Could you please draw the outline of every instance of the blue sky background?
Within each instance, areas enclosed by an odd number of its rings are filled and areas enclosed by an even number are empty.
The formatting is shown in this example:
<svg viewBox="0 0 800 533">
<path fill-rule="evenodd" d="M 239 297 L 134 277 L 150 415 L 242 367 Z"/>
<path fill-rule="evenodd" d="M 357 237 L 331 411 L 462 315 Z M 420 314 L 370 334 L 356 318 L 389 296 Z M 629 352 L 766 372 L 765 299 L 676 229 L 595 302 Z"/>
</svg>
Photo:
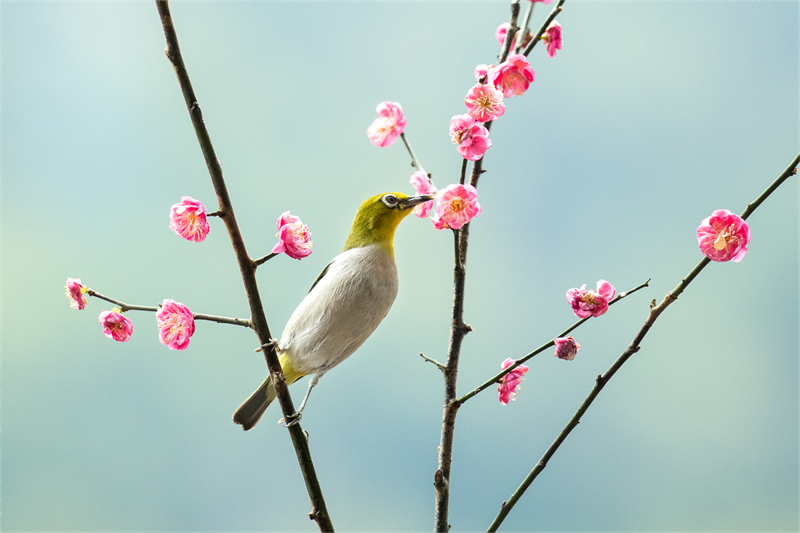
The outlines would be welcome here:
<svg viewBox="0 0 800 533">
<path fill-rule="evenodd" d="M 306 491 L 278 410 L 272 407 L 255 431 L 244 433 L 229 420 L 233 411 L 263 379 L 267 369 L 248 329 L 201 322 L 186 352 L 172 352 L 159 344 L 153 314 L 130 312 L 135 334 L 125 345 L 104 338 L 96 317 L 111 304 L 92 299 L 82 313 L 70 309 L 62 287 L 69 276 L 129 304 L 154 305 L 170 297 L 201 313 L 247 317 L 247 304 L 227 235 L 217 219 L 204 244 L 185 242 L 168 230 L 168 209 L 185 194 L 215 206 L 212 187 L 171 66 L 154 3 L 2 2 L 2 528 L 7 531 L 74 530 L 313 530 Z M 646 318 L 650 299 L 661 300 L 701 258 L 694 230 L 715 208 L 742 211 L 798 153 L 798 2 L 592 2 L 569 0 L 560 16 L 565 47 L 551 60 L 540 45 L 529 56 L 538 78 L 526 95 L 508 100 L 506 114 L 493 126 L 479 191 L 483 212 L 471 227 L 465 320 L 474 327 L 463 346 L 458 390 L 465 393 L 498 371 L 505 357 L 520 358 L 575 321 L 564 292 L 603 278 L 625 291 L 652 277 L 651 285 L 573 333 L 583 348 L 571 363 L 544 353 L 534 359 L 517 401 L 503 408 L 492 389 L 470 401 L 458 412 L 450 521 L 455 531 L 482 531 L 575 411 L 594 383 L 627 346 Z M 408 117 L 407 136 L 439 187 L 457 181 L 461 161 L 447 133 L 450 117 L 460 113 L 477 64 L 495 61 L 494 30 L 509 17 L 507 2 L 434 3 L 178 2 L 171 5 L 181 47 L 251 255 L 266 255 L 274 244 L 274 221 L 288 209 L 313 231 L 314 253 L 302 262 L 279 256 L 257 272 L 269 324 L 277 335 L 321 269 L 340 251 L 359 202 L 386 189 L 411 192 L 409 158 L 400 142 L 384 150 L 371 145 L 364 134 L 382 100 L 400 101 Z M 793 177 L 749 219 L 753 239 L 742 263 L 711 264 L 657 323 L 638 353 L 615 376 L 504 524 L 503 530 L 572 531 L 796 531 L 798 527 L 798 185 Z M 420 353 L 442 360 L 447 346 L 452 294 L 452 237 L 410 217 L 395 236 L 401 291 L 388 318 L 356 354 L 322 379 L 302 419 L 330 512 L 337 530 L 431 530 L 433 522 L 433 480 L 441 423 L 442 379 Z M 291 389 L 297 402 L 307 387 L 305 380 Z M 536 5 L 536 28 L 550 8 Z"/>
</svg>

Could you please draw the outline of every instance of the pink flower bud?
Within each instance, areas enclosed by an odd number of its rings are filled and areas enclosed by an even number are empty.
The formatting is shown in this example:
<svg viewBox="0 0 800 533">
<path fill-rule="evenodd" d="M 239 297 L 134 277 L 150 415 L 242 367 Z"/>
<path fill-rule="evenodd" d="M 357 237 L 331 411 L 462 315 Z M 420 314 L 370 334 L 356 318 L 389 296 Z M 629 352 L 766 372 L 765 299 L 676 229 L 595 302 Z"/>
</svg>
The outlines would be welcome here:
<svg viewBox="0 0 800 533">
<path fill-rule="evenodd" d="M 527 91 L 531 82 L 535 81 L 535 75 L 524 55 L 520 54 L 511 54 L 507 60 L 489 71 L 489 77 L 492 83 L 497 89 L 501 90 L 506 98 L 523 94 Z"/>
<path fill-rule="evenodd" d="M 549 57 L 554 58 L 556 55 L 556 51 L 562 49 L 563 43 L 561 35 L 561 27 L 559 23 L 554 20 L 548 27 L 546 31 L 542 36 L 542 40 L 547 43 L 547 53 Z"/>
<path fill-rule="evenodd" d="M 586 318 L 591 316 L 598 317 L 605 313 L 608 309 L 608 302 L 615 296 L 615 289 L 611 284 L 604 280 L 599 280 L 596 287 L 597 291 L 587 290 L 585 283 L 580 289 L 574 288 L 567 291 L 566 297 L 576 315 L 581 318 Z"/>
<path fill-rule="evenodd" d="M 165 299 L 156 314 L 157 323 L 159 330 L 159 339 L 161 343 L 173 350 L 184 350 L 188 347 L 191 337 L 195 330 L 195 324 L 192 312 L 186 306 L 171 299 Z"/>
<path fill-rule="evenodd" d="M 298 217 L 292 216 L 288 210 L 280 216 L 277 222 L 279 242 L 274 247 L 272 253 L 285 253 L 290 257 L 299 260 L 311 254 L 313 242 L 310 238 L 311 233 L 306 225 L 304 225 Z"/>
<path fill-rule="evenodd" d="M 565 338 L 555 338 L 555 357 L 560 359 L 569 361 L 574 360 L 576 353 L 580 349 L 580 345 L 576 342 L 572 336 Z"/>
<path fill-rule="evenodd" d="M 472 161 L 480 160 L 491 145 L 491 141 L 488 137 L 489 133 L 488 130 L 479 124 L 468 114 L 463 114 L 452 117 L 450 125 L 450 133 L 452 142 L 458 145 L 457 149 L 463 158 Z"/>
<path fill-rule="evenodd" d="M 103 332 L 107 337 L 119 342 L 125 342 L 129 340 L 132 334 L 133 327 L 131 321 L 115 308 L 111 311 L 103 311 L 99 316 L 99 321 L 103 328 Z"/>
<path fill-rule="evenodd" d="M 480 82 L 481 78 L 486 77 L 490 69 L 494 68 L 494 65 L 481 64 L 481 65 L 476 66 L 474 73 L 477 81 Z"/>
<path fill-rule="evenodd" d="M 469 184 L 453 184 L 438 192 L 436 213 L 434 217 L 434 228 L 439 229 L 449 228 L 458 229 L 480 214 L 481 208 L 475 187 Z"/>
<path fill-rule="evenodd" d="M 367 134 L 372 144 L 381 147 L 387 147 L 394 143 L 398 137 L 403 131 L 407 121 L 403 114 L 401 104 L 394 102 L 386 101 L 379 104 L 376 109 L 378 116 L 372 123 L 368 129 Z"/>
<path fill-rule="evenodd" d="M 519 365 L 504 376 L 498 386 L 499 400 L 502 405 L 506 405 L 511 401 L 515 400 L 517 391 L 520 390 L 520 385 L 524 378 L 524 374 L 530 369 L 524 365 Z M 502 363 L 501 368 L 504 370 L 514 364 L 515 360 L 508 358 Z"/>
<path fill-rule="evenodd" d="M 66 295 L 70 300 L 70 305 L 73 309 L 80 310 L 84 310 L 86 303 L 86 299 L 84 295 L 88 290 L 81 283 L 80 277 L 76 279 L 68 278 L 65 287 L 66 291 Z"/>
<path fill-rule="evenodd" d="M 417 171 L 411 176 L 410 181 L 415 190 L 417 195 L 426 195 L 438 193 L 438 190 L 428 176 L 428 175 L 421 171 Z M 418 205 L 414 208 L 414 212 L 417 217 L 422 218 L 428 217 L 430 212 L 433 207 L 434 201 L 432 200 Z"/>
<path fill-rule="evenodd" d="M 697 230 L 698 244 L 703 254 L 711 260 L 721 262 L 731 261 L 736 262 L 741 261 L 747 251 L 750 238 L 750 229 L 745 220 L 727 210 L 716 210 L 708 217 L 703 220 Z"/>
<path fill-rule="evenodd" d="M 503 115 L 506 107 L 503 101 L 503 93 L 489 84 L 478 84 L 472 87 L 465 98 L 465 104 L 468 110 L 468 114 L 478 122 L 483 122 L 492 121 Z"/>
<path fill-rule="evenodd" d="M 204 205 L 199 201 L 187 196 L 181 197 L 181 202 L 172 206 L 170 210 L 170 229 L 184 239 L 194 242 L 202 242 L 206 237 L 210 230 Z"/>
</svg>

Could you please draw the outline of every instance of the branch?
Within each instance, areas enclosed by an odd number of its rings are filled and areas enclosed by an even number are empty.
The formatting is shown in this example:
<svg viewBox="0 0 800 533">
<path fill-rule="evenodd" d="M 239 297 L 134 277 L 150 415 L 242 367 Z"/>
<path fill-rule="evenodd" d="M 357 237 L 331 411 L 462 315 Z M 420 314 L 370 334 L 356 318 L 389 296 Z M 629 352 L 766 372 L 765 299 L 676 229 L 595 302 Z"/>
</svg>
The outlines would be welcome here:
<svg viewBox="0 0 800 533">
<path fill-rule="evenodd" d="M 420 353 L 420 355 L 424 360 L 433 364 L 442 371 L 446 370 L 446 365 L 443 364 L 427 356 L 422 353 Z"/>
<path fill-rule="evenodd" d="M 531 359 L 538 354 L 555 345 L 555 341 L 551 340 L 527 355 L 519 359 L 514 363 L 470 392 L 454 401 L 459 403 L 463 403 L 489 387 L 500 382 L 504 376 L 520 365 Z M 615 303 L 629 295 L 645 287 L 649 286 L 650 278 L 647 281 L 630 290 L 619 294 L 609 302 L 609 306 Z M 593 317 L 587 317 L 578 321 L 558 335 L 555 338 L 562 338 Z"/>
<path fill-rule="evenodd" d="M 523 53 L 523 55 L 527 57 L 534 47 L 540 40 L 549 25 L 563 9 L 562 7 L 566 0 L 560 0 L 554 7 L 542 25 L 537 33 L 530 42 Z"/>
<path fill-rule="evenodd" d="M 509 27 L 503 44 L 501 48 L 501 53 L 498 59 L 498 65 L 506 60 L 510 52 L 512 42 L 519 28 L 517 25 L 517 21 L 520 9 L 519 0 L 513 0 L 511 3 L 511 16 L 509 22 Z"/>
<path fill-rule="evenodd" d="M 271 259 L 276 256 L 280 254 L 277 253 L 271 253 L 259 259 L 253 261 L 253 267 L 257 267 Z"/>
<path fill-rule="evenodd" d="M 604 374 L 597 377 L 594 387 L 564 428 L 522 483 L 502 506 L 500 511 L 490 526 L 487 531 L 492 532 L 496 530 L 522 495 L 546 466 L 548 462 L 571 432 L 578 424 L 583 415 L 606 384 L 621 367 L 632 355 L 640 350 L 642 341 L 657 319 L 678 297 L 698 274 L 711 262 L 708 258 L 703 258 L 675 288 L 666 295 L 660 304 L 651 306 L 647 319 L 628 347 L 609 369 Z M 789 177 L 796 174 L 797 166 L 800 161 L 799 153 L 782 174 L 753 202 L 749 204 L 742 215 L 742 218 L 749 215 L 773 192 Z"/>
<path fill-rule="evenodd" d="M 235 217 L 231 201 L 223 178 L 222 169 L 216 155 L 182 57 L 167 0 L 156 0 L 167 44 L 165 52 L 173 66 L 193 125 L 206 162 L 219 203 L 219 210 L 229 235 L 240 270 L 251 311 L 251 322 L 261 345 L 269 343 L 272 337 L 267 323 L 255 276 L 255 266 L 247 253 L 243 239 Z M 306 437 L 299 423 L 288 428 L 311 501 L 312 511 L 310 515 L 321 531 L 334 531 L 311 458 Z M 264 352 L 278 400 L 285 418 L 292 415 L 295 411 L 275 349 L 274 344 Z"/>
<path fill-rule="evenodd" d="M 427 174 L 421 164 L 417 158 L 405 136 L 404 132 L 400 134 L 400 136 L 404 143 L 412 159 L 412 166 L 416 168 L 420 171 L 427 175 Z"/>
<path fill-rule="evenodd" d="M 520 53 L 520 50 L 523 46 L 529 23 L 532 15 L 535 2 L 529 1 L 523 18 L 523 22 L 518 33 L 519 36 L 515 48 L 515 54 Z"/>
</svg>

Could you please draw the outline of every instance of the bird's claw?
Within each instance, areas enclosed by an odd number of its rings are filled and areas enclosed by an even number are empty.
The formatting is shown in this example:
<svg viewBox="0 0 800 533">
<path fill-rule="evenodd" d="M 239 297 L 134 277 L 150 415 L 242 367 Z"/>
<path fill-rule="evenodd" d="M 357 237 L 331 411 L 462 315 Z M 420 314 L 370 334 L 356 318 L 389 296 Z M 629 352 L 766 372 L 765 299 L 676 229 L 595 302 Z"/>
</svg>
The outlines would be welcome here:
<svg viewBox="0 0 800 533">
<path fill-rule="evenodd" d="M 273 338 L 271 338 L 269 342 L 262 344 L 261 346 L 254 350 L 254 352 L 260 352 L 264 350 L 264 349 L 268 349 L 274 347 L 278 347 L 279 341 Z"/>
<path fill-rule="evenodd" d="M 296 412 L 284 418 L 281 418 L 278 422 L 280 425 L 285 423 L 285 427 L 288 428 L 293 426 L 299 423 L 302 417 L 302 411 Z M 288 423 L 287 421 L 288 418 Z"/>
</svg>

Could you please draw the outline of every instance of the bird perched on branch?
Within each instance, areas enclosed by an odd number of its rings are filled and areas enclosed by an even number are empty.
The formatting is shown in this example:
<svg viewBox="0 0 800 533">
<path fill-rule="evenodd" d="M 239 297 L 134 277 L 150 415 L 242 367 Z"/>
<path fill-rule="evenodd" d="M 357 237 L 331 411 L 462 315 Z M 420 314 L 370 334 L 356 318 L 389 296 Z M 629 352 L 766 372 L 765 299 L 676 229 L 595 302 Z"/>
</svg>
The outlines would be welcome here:
<svg viewBox="0 0 800 533">
<path fill-rule="evenodd" d="M 298 410 L 291 418 L 291 423 L 298 421 L 313 388 L 324 374 L 350 356 L 371 334 L 387 314 L 397 294 L 398 278 L 394 254 L 393 240 L 396 228 L 417 204 L 435 199 L 429 195 L 410 197 L 401 193 L 384 193 L 370 197 L 361 204 L 355 216 L 350 234 L 341 253 L 328 264 L 316 280 L 306 296 L 291 316 L 276 347 L 282 369 L 288 385 L 305 376 L 313 374 L 305 396 Z M 234 413 L 233 421 L 248 430 L 255 426 L 269 405 L 277 396 L 270 376 Z"/>
</svg>

